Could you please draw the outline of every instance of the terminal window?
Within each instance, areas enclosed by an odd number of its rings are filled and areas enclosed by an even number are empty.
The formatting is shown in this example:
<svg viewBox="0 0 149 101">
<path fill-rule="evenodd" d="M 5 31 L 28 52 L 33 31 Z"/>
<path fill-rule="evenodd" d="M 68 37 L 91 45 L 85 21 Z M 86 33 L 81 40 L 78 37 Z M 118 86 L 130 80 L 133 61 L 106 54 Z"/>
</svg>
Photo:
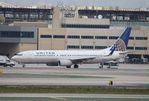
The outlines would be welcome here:
<svg viewBox="0 0 149 101">
<path fill-rule="evenodd" d="M 40 38 L 52 38 L 52 35 L 40 35 Z"/>
<path fill-rule="evenodd" d="M 95 46 L 95 49 L 103 49 L 107 48 L 107 46 Z"/>
<path fill-rule="evenodd" d="M 20 32 L 18 31 L 1 31 L 0 33 L 0 37 L 13 38 L 19 38 L 20 36 Z"/>
<path fill-rule="evenodd" d="M 135 47 L 135 50 L 147 50 L 147 47 Z"/>
<path fill-rule="evenodd" d="M 107 39 L 107 36 L 95 36 L 95 39 Z"/>
<path fill-rule="evenodd" d="M 137 37 L 134 39 L 139 40 L 147 40 L 147 37 Z"/>
<path fill-rule="evenodd" d="M 93 39 L 95 37 L 93 36 L 81 36 L 81 39 Z"/>
<path fill-rule="evenodd" d="M 93 25 L 79 24 L 62 24 L 62 27 L 65 28 L 102 28 L 107 29 L 111 26 L 107 25 Z"/>
<path fill-rule="evenodd" d="M 79 49 L 81 47 L 77 45 L 68 45 L 67 48 L 70 49 Z"/>
<path fill-rule="evenodd" d="M 109 36 L 109 39 L 118 39 L 118 36 Z"/>
<path fill-rule="evenodd" d="M 134 40 L 134 37 L 129 37 L 130 40 Z"/>
<path fill-rule="evenodd" d="M 134 50 L 134 47 L 127 47 L 128 50 Z"/>
<path fill-rule="evenodd" d="M 22 31 L 0 31 L 0 37 L 11 38 L 33 38 L 34 36 L 34 32 L 30 32 L 24 31 L 20 32 Z"/>
<path fill-rule="evenodd" d="M 25 31 L 21 32 L 20 37 L 23 38 L 33 38 L 34 36 L 34 32 L 30 32 Z"/>
<path fill-rule="evenodd" d="M 93 46 L 81 46 L 82 49 L 93 49 Z"/>
<path fill-rule="evenodd" d="M 67 38 L 76 39 L 80 39 L 80 36 L 78 35 L 68 35 Z"/>
<path fill-rule="evenodd" d="M 65 38 L 65 35 L 53 35 L 53 38 Z"/>
</svg>

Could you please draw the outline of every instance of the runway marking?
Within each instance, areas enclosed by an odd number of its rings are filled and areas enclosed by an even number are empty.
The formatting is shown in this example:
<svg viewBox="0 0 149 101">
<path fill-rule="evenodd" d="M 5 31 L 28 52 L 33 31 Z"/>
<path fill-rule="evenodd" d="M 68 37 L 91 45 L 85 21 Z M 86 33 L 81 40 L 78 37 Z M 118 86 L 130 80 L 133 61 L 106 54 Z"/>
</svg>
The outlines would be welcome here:
<svg viewBox="0 0 149 101">
<path fill-rule="evenodd" d="M 103 79 L 114 78 L 112 77 L 105 76 L 103 75 L 104 76 L 96 75 L 88 75 L 74 74 L 54 74 L 56 75 L 52 74 L 34 74 L 28 73 L 30 74 L 26 73 L 21 73 L 23 74 L 19 73 L 6 73 L 1 76 L 0 77 L 3 78 L 98 78 L 102 79 L 103 77 Z"/>
</svg>

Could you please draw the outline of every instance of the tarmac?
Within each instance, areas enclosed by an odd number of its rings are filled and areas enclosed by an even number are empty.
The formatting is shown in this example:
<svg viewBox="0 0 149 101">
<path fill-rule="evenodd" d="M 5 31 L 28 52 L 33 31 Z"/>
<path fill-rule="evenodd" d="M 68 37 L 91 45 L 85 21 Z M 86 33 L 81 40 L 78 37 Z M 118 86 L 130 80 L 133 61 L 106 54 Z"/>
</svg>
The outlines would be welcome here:
<svg viewBox="0 0 149 101">
<path fill-rule="evenodd" d="M 7 93 L 5 94 L 0 94 L 0 101 L 149 101 L 149 96 L 147 95 L 129 95 L 113 94 L 61 94 L 42 93 L 43 94 L 36 93 L 32 93 L 28 94 L 24 93 L 18 94 L 20 93 L 9 94 L 11 93 Z"/>
<path fill-rule="evenodd" d="M 90 65 L 80 65 L 80 68 L 76 69 L 72 68 L 68 68 L 57 66 L 49 66 L 49 67 L 42 64 L 40 65 L 28 65 L 24 68 L 22 68 L 19 64 L 15 67 L 0 67 L 0 85 L 10 86 L 17 85 L 15 86 L 34 85 L 39 85 L 43 86 L 46 85 L 51 86 L 49 85 L 66 86 L 109 86 L 109 81 L 113 81 L 113 86 L 124 87 L 149 88 L 149 64 L 121 64 L 118 66 L 110 68 L 110 69 L 105 67 L 102 69 L 98 69 L 98 64 Z M 128 95 L 120 94 L 60 94 L 54 93 L 56 94 L 46 93 L 1 93 L 0 96 L 0 101 L 67 101 L 119 101 L 149 101 L 149 95 L 132 95 L 126 94 Z"/>
<path fill-rule="evenodd" d="M 95 65 L 81 65 L 78 69 L 61 67 L 59 66 L 50 66 L 48 67 L 44 65 L 28 65 L 24 68 L 23 68 L 20 66 L 12 67 L 14 68 L 8 67 L 7 68 L 1 67 L 0 69 L 2 73 L 0 75 L 0 85 L 55 85 L 60 86 L 58 85 L 69 86 L 109 86 L 109 81 L 113 81 L 113 86 L 121 86 L 149 88 L 149 64 L 120 64 L 120 65 L 116 67 L 112 67 L 111 69 L 104 67 L 103 69 L 99 69 L 98 66 L 98 64 L 93 64 Z"/>
</svg>

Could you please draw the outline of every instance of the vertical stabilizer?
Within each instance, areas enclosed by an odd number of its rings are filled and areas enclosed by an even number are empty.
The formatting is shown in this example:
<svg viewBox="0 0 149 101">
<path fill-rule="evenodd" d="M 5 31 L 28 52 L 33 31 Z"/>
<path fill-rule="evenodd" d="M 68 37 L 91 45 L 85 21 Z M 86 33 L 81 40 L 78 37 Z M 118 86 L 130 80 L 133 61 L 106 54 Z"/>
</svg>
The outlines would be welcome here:
<svg viewBox="0 0 149 101">
<path fill-rule="evenodd" d="M 113 49 L 116 51 L 126 51 L 128 45 L 129 37 L 131 32 L 131 28 L 129 27 L 127 27 L 122 34 L 117 40 L 114 44 L 110 50 L 114 50 Z"/>
</svg>

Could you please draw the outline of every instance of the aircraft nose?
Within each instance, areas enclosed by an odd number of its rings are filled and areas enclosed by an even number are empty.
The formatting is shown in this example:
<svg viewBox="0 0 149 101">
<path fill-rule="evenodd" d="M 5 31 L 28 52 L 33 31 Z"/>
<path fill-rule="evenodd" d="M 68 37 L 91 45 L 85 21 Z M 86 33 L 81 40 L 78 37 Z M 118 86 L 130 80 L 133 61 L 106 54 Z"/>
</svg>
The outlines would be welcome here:
<svg viewBox="0 0 149 101">
<path fill-rule="evenodd" d="M 18 60 L 17 56 L 14 56 L 10 59 L 16 61 Z"/>
</svg>

